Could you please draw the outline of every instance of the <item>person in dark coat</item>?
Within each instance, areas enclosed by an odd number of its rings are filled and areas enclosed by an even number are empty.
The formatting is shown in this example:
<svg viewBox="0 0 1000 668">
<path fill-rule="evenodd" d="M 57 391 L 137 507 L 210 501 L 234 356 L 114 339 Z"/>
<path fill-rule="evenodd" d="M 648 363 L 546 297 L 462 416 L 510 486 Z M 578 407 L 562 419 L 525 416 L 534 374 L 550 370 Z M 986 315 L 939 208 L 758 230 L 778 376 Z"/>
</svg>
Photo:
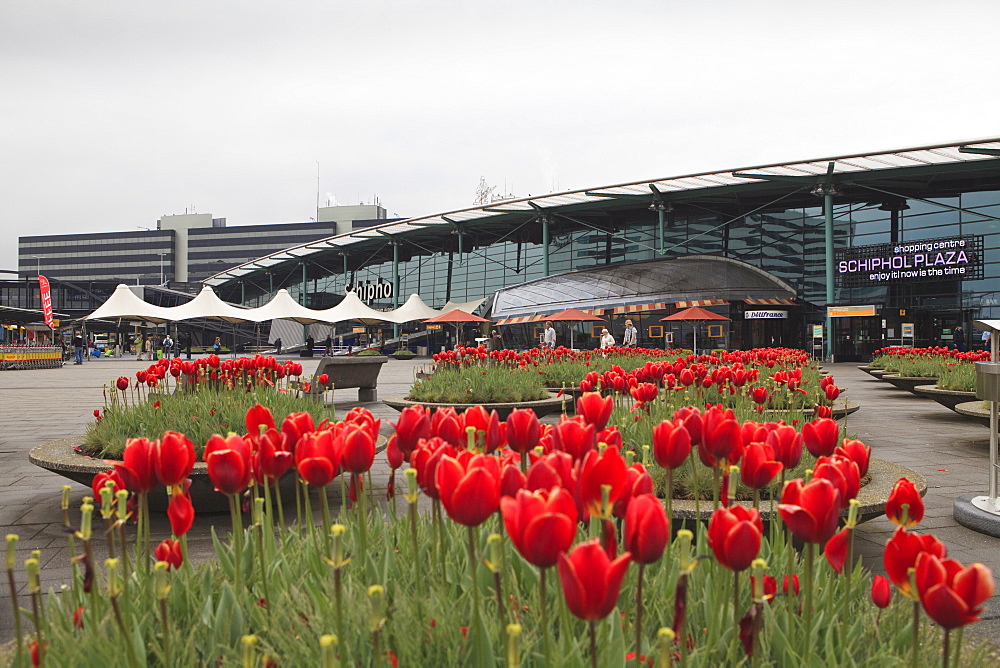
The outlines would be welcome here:
<svg viewBox="0 0 1000 668">
<path fill-rule="evenodd" d="M 961 352 L 966 352 L 967 348 L 963 326 L 959 325 L 955 327 L 953 334 L 953 342 L 957 350 Z"/>
</svg>

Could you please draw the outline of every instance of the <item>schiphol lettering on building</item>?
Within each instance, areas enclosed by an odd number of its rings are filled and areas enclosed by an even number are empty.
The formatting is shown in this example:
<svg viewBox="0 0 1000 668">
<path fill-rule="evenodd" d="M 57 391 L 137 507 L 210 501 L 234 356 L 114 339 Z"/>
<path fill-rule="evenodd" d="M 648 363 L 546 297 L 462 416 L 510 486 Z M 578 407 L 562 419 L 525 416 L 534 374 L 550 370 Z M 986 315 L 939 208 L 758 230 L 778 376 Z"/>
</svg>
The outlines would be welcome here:
<svg viewBox="0 0 1000 668">
<path fill-rule="evenodd" d="M 392 299 L 393 295 L 393 284 L 390 282 L 384 282 L 380 281 L 376 283 L 371 283 L 367 282 L 363 284 L 353 285 L 349 284 L 345 286 L 345 292 L 356 291 L 358 298 L 367 303 L 376 300 Z"/>
<path fill-rule="evenodd" d="M 782 310 L 746 310 L 744 314 L 745 319 L 788 319 L 788 311 Z"/>
<path fill-rule="evenodd" d="M 837 265 L 837 273 L 842 282 L 855 285 L 867 283 L 882 283 L 898 280 L 938 279 L 943 277 L 962 278 L 981 278 L 982 268 L 981 260 L 982 236 L 944 238 L 893 244 L 881 244 L 853 248 L 843 251 Z"/>
</svg>

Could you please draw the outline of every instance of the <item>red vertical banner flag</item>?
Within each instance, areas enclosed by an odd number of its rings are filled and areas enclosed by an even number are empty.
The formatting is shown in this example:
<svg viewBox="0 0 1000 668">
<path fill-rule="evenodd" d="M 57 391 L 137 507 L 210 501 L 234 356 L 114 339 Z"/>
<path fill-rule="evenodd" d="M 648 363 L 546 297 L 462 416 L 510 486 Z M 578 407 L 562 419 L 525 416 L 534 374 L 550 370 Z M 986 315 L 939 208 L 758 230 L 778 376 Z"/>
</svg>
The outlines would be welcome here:
<svg viewBox="0 0 1000 668">
<path fill-rule="evenodd" d="M 50 287 L 49 280 L 45 277 L 39 274 L 38 280 L 45 324 L 51 329 L 54 328 L 53 314 Z"/>
</svg>

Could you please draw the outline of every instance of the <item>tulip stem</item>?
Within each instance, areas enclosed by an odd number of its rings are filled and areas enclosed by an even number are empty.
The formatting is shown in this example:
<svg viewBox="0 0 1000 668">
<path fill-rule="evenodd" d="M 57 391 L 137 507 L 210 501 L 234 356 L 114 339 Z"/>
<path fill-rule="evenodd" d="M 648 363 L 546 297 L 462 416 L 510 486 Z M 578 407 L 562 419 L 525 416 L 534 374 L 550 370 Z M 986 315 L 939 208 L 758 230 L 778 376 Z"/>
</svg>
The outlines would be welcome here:
<svg viewBox="0 0 1000 668">
<path fill-rule="evenodd" d="M 811 649 L 812 625 L 813 579 L 813 568 L 815 544 L 810 542 L 805 545 L 805 629 L 806 636 L 805 646 Z"/>
<path fill-rule="evenodd" d="M 281 477 L 275 478 L 274 491 L 275 495 L 274 504 L 276 505 L 277 509 L 279 528 L 282 534 L 284 533 L 285 525 L 283 506 L 280 487 Z M 283 535 L 281 540 L 284 540 Z"/>
<path fill-rule="evenodd" d="M 15 577 L 15 572 L 13 568 L 8 568 L 7 570 L 15 628 L 16 648 L 16 659 L 13 665 L 18 666 L 23 665 L 23 641 L 21 627 L 21 617 L 20 608 L 17 599 L 17 587 Z"/>
<path fill-rule="evenodd" d="M 942 664 L 943 668 L 948 668 L 949 664 L 950 636 L 950 628 L 944 628 L 944 637 L 942 655 Z"/>
<path fill-rule="evenodd" d="M 636 596 L 635 647 L 635 656 L 637 664 L 641 666 L 642 662 L 640 658 L 642 647 L 642 616 L 643 612 L 642 599 L 644 572 L 645 563 L 639 563 Z"/>
<path fill-rule="evenodd" d="M 360 532 L 360 554 L 363 559 L 367 559 L 367 519 L 366 492 L 363 488 L 364 475 L 357 475 L 355 479 L 357 483 L 362 489 L 357 489 L 358 507 L 356 508 Z"/>
<path fill-rule="evenodd" d="M 595 620 L 590 620 L 589 623 L 590 649 L 591 659 L 591 668 L 598 668 L 597 650 Z"/>
<path fill-rule="evenodd" d="M 172 665 L 171 659 L 170 636 L 170 631 L 166 597 L 160 599 L 159 603 L 161 616 L 161 622 L 163 630 L 163 649 L 165 660 L 165 665 Z"/>
<path fill-rule="evenodd" d="M 242 571 L 241 567 L 242 557 L 242 520 L 240 515 L 239 500 L 237 494 L 229 494 L 231 516 L 231 520 L 233 527 L 233 534 L 232 541 L 234 552 L 234 581 L 237 592 L 242 591 Z"/>
<path fill-rule="evenodd" d="M 733 571 L 733 586 L 734 626 L 735 629 L 739 629 L 740 618 L 739 607 L 740 596 L 739 585 L 739 571 Z M 739 634 L 736 632 L 737 640 Z"/>
<path fill-rule="evenodd" d="M 480 619 L 479 600 L 476 573 L 477 562 L 476 561 L 475 536 L 475 528 L 471 526 L 467 526 L 469 561 L 470 589 L 470 595 L 472 604 L 473 620 L 472 628 L 477 632 L 480 625 Z"/>
<path fill-rule="evenodd" d="M 324 539 L 324 554 L 331 554 L 331 535 L 330 531 L 331 523 L 329 503 L 325 485 L 318 488 L 318 493 L 321 498 L 321 505 L 323 525 L 321 533 Z"/>
<path fill-rule="evenodd" d="M 539 580 L 540 608 L 540 617 L 543 646 L 544 665 L 548 666 L 552 665 L 550 658 L 551 651 L 550 646 L 550 631 L 548 623 L 546 580 L 547 568 L 541 568 Z"/>
<path fill-rule="evenodd" d="M 695 518 L 693 526 L 695 526 L 701 521 L 700 508 L 700 490 L 698 486 L 698 478 L 694 455 L 694 450 L 693 447 L 689 454 L 689 460 L 691 467 L 692 479 L 692 487 L 695 505 Z"/>
<path fill-rule="evenodd" d="M 915 600 L 913 604 L 913 642 L 911 660 L 911 666 L 914 668 L 919 668 L 919 638 L 920 616 L 920 600 Z"/>
</svg>

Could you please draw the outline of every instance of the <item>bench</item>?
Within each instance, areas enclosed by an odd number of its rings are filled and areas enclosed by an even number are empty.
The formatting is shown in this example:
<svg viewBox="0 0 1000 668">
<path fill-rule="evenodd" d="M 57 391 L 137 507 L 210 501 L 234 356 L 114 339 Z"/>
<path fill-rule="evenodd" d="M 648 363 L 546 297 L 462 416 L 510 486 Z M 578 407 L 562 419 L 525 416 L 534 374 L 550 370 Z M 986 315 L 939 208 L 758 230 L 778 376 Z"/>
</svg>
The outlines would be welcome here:
<svg viewBox="0 0 1000 668">
<path fill-rule="evenodd" d="M 323 357 L 316 368 L 310 390 L 314 395 L 330 388 L 338 389 L 353 388 L 358 388 L 358 401 L 364 403 L 377 402 L 377 381 L 382 365 L 389 361 L 386 356 L 339 356 L 335 357 Z M 318 377 L 326 373 L 329 377 L 327 385 L 323 388 L 318 381 Z"/>
</svg>

